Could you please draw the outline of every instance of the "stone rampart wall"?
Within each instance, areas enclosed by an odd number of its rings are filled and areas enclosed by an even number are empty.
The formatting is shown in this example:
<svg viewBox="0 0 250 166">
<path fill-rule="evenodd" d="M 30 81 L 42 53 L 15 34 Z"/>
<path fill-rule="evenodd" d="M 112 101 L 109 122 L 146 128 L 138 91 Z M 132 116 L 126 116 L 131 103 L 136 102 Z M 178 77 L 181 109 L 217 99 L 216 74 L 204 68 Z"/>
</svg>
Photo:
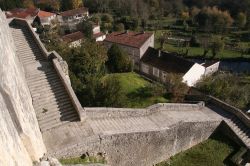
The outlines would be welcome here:
<svg viewBox="0 0 250 166">
<path fill-rule="evenodd" d="M 9 27 L 9 23 L 6 19 L 4 13 L 0 11 L 0 111 L 0 165 L 2 166 L 23 165 L 27 166 L 32 165 L 32 161 L 38 161 L 43 155 L 46 151 L 42 138 L 32 103 L 32 100 L 26 81 L 25 82 L 24 70 L 18 59 L 16 55 L 14 41 Z"/>
<path fill-rule="evenodd" d="M 181 122 L 173 126 L 168 129 L 157 131 L 139 132 L 129 133 L 122 133 L 110 135 L 100 135 L 95 137 L 91 137 L 85 140 L 82 144 L 78 144 L 73 147 L 66 150 L 58 151 L 54 156 L 69 158 L 69 157 L 80 156 L 88 152 L 89 155 L 96 155 L 101 154 L 107 157 L 105 158 L 111 166 L 151 166 L 155 164 L 165 160 L 172 156 L 193 146 L 207 139 L 216 129 L 219 126 L 220 122 L 216 121 L 211 121 L 209 122 Z"/>
</svg>

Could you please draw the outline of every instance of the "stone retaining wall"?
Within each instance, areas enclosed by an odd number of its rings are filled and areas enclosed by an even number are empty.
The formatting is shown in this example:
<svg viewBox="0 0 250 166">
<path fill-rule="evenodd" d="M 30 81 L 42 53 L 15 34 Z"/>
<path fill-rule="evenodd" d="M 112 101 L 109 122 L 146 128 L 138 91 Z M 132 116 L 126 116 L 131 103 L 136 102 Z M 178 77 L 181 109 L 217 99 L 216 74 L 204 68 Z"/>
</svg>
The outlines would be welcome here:
<svg viewBox="0 0 250 166">
<path fill-rule="evenodd" d="M 220 122 L 216 121 L 211 121 L 207 122 L 181 122 L 171 127 L 172 128 L 156 131 L 141 132 L 129 133 L 122 133 L 110 135 L 100 135 L 97 137 L 92 137 L 85 140 L 82 144 L 78 144 L 73 147 L 66 150 L 64 149 L 56 154 L 54 155 L 66 158 L 83 155 L 84 153 L 94 156 L 101 154 L 102 156 L 106 156 L 106 161 L 107 159 L 109 165 L 114 166 L 151 166 L 167 159 L 172 156 L 193 146 L 207 139 L 216 129 L 219 126 Z"/>
<path fill-rule="evenodd" d="M 36 117 L 35 111 L 32 104 L 32 99 L 25 79 L 24 70 L 16 54 L 16 50 L 13 39 L 11 31 L 9 27 L 9 23 L 6 19 L 4 14 L 0 9 L 0 155 L 0 165 L 3 166 L 20 165 L 31 166 L 33 161 L 38 161 L 40 157 L 42 157 L 46 150 L 38 124 Z"/>
</svg>

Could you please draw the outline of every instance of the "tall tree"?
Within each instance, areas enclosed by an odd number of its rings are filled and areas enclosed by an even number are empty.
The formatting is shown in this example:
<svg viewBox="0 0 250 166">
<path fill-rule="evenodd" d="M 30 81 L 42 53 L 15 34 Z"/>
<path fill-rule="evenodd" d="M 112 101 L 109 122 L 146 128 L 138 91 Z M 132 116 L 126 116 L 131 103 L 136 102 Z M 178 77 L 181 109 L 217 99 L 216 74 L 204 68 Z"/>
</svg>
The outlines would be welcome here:
<svg viewBox="0 0 250 166">
<path fill-rule="evenodd" d="M 127 53 L 121 49 L 118 45 L 115 44 L 114 43 L 108 51 L 108 59 L 107 64 L 106 62 L 108 68 L 110 72 L 126 72 L 131 71 L 132 67 L 132 66 L 131 62 Z"/>
<path fill-rule="evenodd" d="M 245 14 L 241 12 L 237 15 L 237 17 L 236 22 L 239 28 L 244 28 L 247 22 L 247 18 L 246 14 Z"/>
</svg>

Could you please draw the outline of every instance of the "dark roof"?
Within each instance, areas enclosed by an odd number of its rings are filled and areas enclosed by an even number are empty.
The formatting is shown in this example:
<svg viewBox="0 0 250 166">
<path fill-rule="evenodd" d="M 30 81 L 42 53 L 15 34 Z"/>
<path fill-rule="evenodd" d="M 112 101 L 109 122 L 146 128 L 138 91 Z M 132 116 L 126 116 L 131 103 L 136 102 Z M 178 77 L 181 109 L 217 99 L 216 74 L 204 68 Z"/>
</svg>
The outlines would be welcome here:
<svg viewBox="0 0 250 166">
<path fill-rule="evenodd" d="M 25 19 L 28 17 L 34 17 L 38 14 L 39 10 L 40 9 L 34 8 L 29 8 L 25 9 L 21 8 L 15 8 L 17 9 L 13 9 L 9 11 L 6 11 L 5 13 L 7 18 L 15 18 L 13 17 Z"/>
<path fill-rule="evenodd" d="M 62 37 L 63 41 L 68 42 L 66 43 L 70 43 L 75 41 L 80 40 L 84 38 L 84 34 L 82 32 L 78 31 L 70 34 L 68 34 Z"/>
<path fill-rule="evenodd" d="M 210 62 L 206 62 L 203 64 L 201 65 L 207 68 L 208 67 L 214 65 L 214 64 L 220 62 L 218 61 L 208 61 Z"/>
<path fill-rule="evenodd" d="M 159 69 L 166 72 L 182 73 L 186 73 L 195 63 L 191 61 L 185 59 L 178 56 L 174 53 L 168 53 L 161 51 L 160 58 L 159 55 L 159 50 L 149 47 L 147 51 L 145 53 L 141 60 L 144 63 L 150 65 Z"/>
<path fill-rule="evenodd" d="M 60 13 L 61 16 L 65 17 L 74 16 L 79 14 L 83 14 L 87 12 L 88 12 L 88 8 L 86 8 L 82 7 L 82 8 L 75 9 L 66 11 Z"/>
<path fill-rule="evenodd" d="M 147 32 L 114 32 L 106 36 L 106 38 L 105 41 L 114 43 L 128 46 L 132 47 L 139 48 L 153 35 L 153 33 Z"/>
</svg>

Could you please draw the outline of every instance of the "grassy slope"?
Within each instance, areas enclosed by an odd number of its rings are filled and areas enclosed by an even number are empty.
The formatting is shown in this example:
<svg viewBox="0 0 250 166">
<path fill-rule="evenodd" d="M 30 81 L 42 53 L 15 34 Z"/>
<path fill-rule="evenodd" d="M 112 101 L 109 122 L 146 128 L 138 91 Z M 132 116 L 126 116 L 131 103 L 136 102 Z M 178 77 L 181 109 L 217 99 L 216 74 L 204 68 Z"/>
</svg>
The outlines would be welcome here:
<svg viewBox="0 0 250 166">
<path fill-rule="evenodd" d="M 175 166 L 217 166 L 230 165 L 230 163 L 229 159 L 239 148 L 237 145 L 221 133 L 217 133 L 213 135 L 209 138 L 209 139 L 195 146 L 190 149 L 180 153 L 176 155 L 167 161 L 159 164 L 156 166 L 170 166 L 168 165 Z"/>
<path fill-rule="evenodd" d="M 155 97 L 150 97 L 144 94 L 144 89 L 148 87 L 151 83 L 135 73 L 117 73 L 111 75 L 115 75 L 119 80 L 121 84 L 123 90 L 127 97 L 127 100 L 126 107 L 135 108 L 144 108 L 153 104 L 164 102 L 168 102 L 169 101 L 165 98 L 161 96 Z"/>
</svg>

